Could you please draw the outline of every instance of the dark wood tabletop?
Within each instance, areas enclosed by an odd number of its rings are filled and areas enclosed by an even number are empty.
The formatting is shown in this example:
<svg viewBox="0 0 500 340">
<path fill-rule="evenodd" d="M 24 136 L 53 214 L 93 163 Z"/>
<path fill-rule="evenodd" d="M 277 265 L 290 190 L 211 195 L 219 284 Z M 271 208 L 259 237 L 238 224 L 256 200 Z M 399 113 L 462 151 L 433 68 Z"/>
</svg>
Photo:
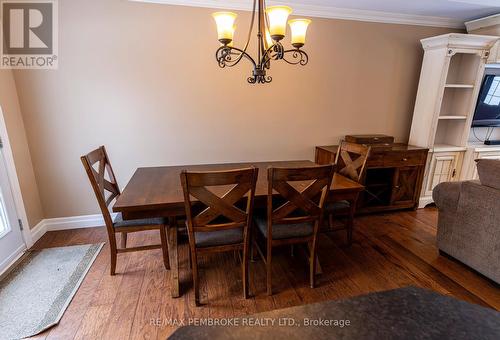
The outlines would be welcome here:
<svg viewBox="0 0 500 340">
<path fill-rule="evenodd" d="M 180 180 L 180 174 L 182 170 L 197 171 L 213 171 L 243 168 L 253 166 L 260 168 L 256 189 L 256 198 L 266 196 L 268 188 L 267 181 L 267 167 L 292 167 L 315 166 L 314 162 L 307 160 L 299 160 L 297 161 L 282 161 L 260 162 L 213 164 L 138 168 L 112 208 L 114 212 L 121 212 L 125 218 L 139 218 L 146 211 L 153 211 L 160 212 L 160 216 L 171 216 L 182 215 L 184 211 L 184 200 Z M 335 174 L 331 188 L 334 193 L 351 192 L 361 192 L 365 187 L 341 175 Z"/>
</svg>

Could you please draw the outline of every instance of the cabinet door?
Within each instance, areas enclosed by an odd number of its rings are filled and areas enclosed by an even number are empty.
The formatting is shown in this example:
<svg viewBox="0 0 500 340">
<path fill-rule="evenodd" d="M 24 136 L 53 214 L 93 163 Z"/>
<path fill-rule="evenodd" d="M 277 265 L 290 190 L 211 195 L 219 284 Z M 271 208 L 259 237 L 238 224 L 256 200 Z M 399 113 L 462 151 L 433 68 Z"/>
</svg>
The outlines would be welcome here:
<svg viewBox="0 0 500 340">
<path fill-rule="evenodd" d="M 434 187 L 443 182 L 457 181 L 458 177 L 458 173 L 462 152 L 443 152 L 441 153 L 433 153 L 429 168 L 429 172 L 427 177 L 426 186 L 426 195 L 431 197 Z"/>
<path fill-rule="evenodd" d="M 417 184 L 420 168 L 415 166 L 413 167 L 405 167 L 397 168 L 393 180 L 393 188 L 391 198 L 391 205 L 398 205 L 413 204 L 415 201 L 415 196 L 417 188 Z"/>
<path fill-rule="evenodd" d="M 500 151 L 495 151 L 497 152 L 481 152 L 479 153 L 477 158 L 480 159 L 493 159 L 500 160 Z M 476 163 L 474 160 L 473 169 L 473 174 L 472 179 L 476 180 L 479 179 L 477 169 Z"/>
</svg>

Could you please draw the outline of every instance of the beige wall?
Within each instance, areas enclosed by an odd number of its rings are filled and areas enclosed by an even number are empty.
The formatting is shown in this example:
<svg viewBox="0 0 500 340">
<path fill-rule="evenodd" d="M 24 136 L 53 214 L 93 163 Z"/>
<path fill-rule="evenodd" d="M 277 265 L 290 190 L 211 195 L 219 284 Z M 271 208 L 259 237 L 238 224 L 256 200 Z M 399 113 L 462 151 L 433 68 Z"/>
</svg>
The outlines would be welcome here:
<svg viewBox="0 0 500 340">
<path fill-rule="evenodd" d="M 121 186 L 125 185 L 137 166 L 284 159 L 312 159 L 315 145 L 336 143 L 341 136 L 350 133 L 388 133 L 405 142 L 408 136 L 422 56 L 419 39 L 448 32 L 449 29 L 318 19 L 313 19 L 306 48 L 311 58 L 307 67 L 294 67 L 275 62 L 270 73 L 275 80 L 267 86 L 252 86 L 245 83 L 252 70 L 245 61 L 233 69 L 219 70 L 213 55 L 218 46 L 211 10 L 112 0 L 67 0 L 59 2 L 60 30 L 60 48 L 59 71 L 18 71 L 15 76 L 43 206 L 46 218 L 97 213 L 98 208 L 79 160 L 80 155 L 102 144 L 107 146 Z M 242 46 L 248 21 L 248 13 L 240 13 L 236 43 Z"/>
<path fill-rule="evenodd" d="M 0 70 L 0 106 L 2 110 L 10 142 L 19 183 L 28 220 L 30 227 L 34 227 L 43 217 L 43 213 L 38 189 L 32 164 L 25 131 L 23 120 L 21 113 L 12 70 Z"/>
</svg>

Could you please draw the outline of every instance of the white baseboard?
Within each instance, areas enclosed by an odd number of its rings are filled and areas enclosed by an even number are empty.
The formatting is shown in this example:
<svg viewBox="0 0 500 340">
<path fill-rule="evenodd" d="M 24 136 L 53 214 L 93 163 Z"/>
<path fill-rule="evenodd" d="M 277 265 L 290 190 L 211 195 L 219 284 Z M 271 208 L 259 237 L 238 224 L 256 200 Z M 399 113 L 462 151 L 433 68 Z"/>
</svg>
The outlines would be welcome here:
<svg viewBox="0 0 500 340">
<path fill-rule="evenodd" d="M 25 252 L 26 249 L 26 245 L 24 243 L 8 257 L 3 261 L 0 264 L 0 277 L 17 261 L 18 261 Z"/>
<path fill-rule="evenodd" d="M 33 229 L 32 227 L 31 232 L 32 244 L 36 243 L 46 232 L 46 226 L 44 223 L 45 220 L 41 220 Z"/>
<path fill-rule="evenodd" d="M 33 242 L 34 243 L 40 239 L 46 232 L 51 231 L 65 230 L 74 229 L 85 228 L 100 227 L 105 225 L 104 219 L 101 214 L 96 214 L 92 215 L 86 215 L 57 218 L 45 219 L 39 222 L 31 231 Z M 112 214 L 113 219 L 115 214 Z"/>
</svg>

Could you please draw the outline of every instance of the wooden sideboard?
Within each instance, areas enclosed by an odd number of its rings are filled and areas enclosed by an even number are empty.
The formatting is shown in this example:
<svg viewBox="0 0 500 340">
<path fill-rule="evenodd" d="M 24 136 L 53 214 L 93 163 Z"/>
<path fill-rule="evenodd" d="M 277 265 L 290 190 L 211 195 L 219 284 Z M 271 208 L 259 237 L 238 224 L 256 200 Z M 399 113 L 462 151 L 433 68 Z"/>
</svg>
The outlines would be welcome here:
<svg viewBox="0 0 500 340">
<path fill-rule="evenodd" d="M 367 161 L 366 175 L 362 183 L 366 188 L 358 201 L 358 212 L 363 213 L 396 210 L 400 209 L 417 208 L 429 149 L 398 143 L 387 145 L 371 145 L 371 152 Z M 330 146 L 317 146 L 315 153 L 315 162 L 319 164 L 327 164 L 335 162 L 338 145 Z"/>
</svg>

